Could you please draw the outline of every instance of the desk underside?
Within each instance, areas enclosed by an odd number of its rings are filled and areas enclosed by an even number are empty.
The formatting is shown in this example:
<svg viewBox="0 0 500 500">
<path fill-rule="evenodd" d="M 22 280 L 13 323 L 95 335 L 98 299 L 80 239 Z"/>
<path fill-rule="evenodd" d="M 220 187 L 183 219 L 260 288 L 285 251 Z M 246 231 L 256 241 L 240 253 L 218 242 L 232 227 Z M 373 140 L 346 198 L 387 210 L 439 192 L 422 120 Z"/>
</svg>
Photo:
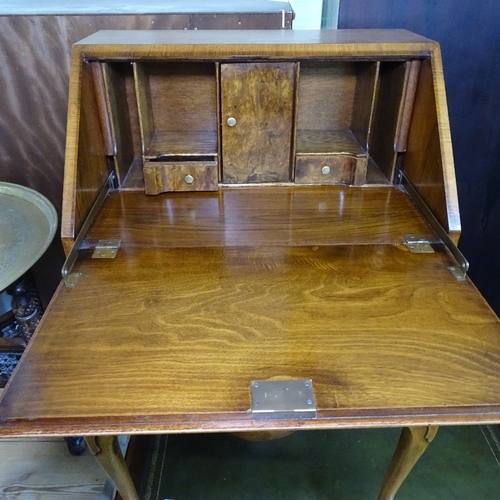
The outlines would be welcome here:
<svg viewBox="0 0 500 500">
<path fill-rule="evenodd" d="M 422 233 L 432 238 L 432 232 L 406 196 L 395 188 L 284 188 L 256 189 L 236 188 L 208 194 L 176 194 L 151 198 L 137 193 L 112 193 L 89 234 L 89 239 L 122 237 L 122 245 L 115 260 L 91 260 L 90 251 L 81 253 L 77 269 L 84 274 L 75 289 L 61 287 L 11 381 L 0 406 L 3 434 L 78 434 L 247 430 L 262 428 L 309 428 L 433 424 L 499 421 L 500 399 L 500 324 L 470 281 L 458 282 L 447 269 L 450 257 L 438 246 L 435 254 L 412 254 L 402 244 L 402 233 Z M 313 378 L 319 418 L 305 421 L 253 421 L 250 412 L 250 380 L 274 377 Z"/>
</svg>

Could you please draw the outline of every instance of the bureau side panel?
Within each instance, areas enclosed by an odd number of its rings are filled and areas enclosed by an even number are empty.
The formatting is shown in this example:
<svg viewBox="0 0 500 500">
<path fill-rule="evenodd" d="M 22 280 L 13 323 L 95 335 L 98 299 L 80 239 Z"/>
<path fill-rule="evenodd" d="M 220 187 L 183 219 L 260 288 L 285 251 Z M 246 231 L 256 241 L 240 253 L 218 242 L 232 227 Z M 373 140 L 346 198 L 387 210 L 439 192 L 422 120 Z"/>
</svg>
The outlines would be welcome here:
<svg viewBox="0 0 500 500">
<path fill-rule="evenodd" d="M 406 175 L 419 194 L 441 224 L 450 234 L 453 239 L 457 242 L 460 232 L 460 225 L 452 154 L 450 140 L 446 141 L 444 135 L 449 136 L 449 131 L 447 111 L 440 109 L 437 97 L 436 80 L 430 58 L 422 62 L 419 80 L 415 98 L 415 103 L 410 125 L 407 151 L 403 156 L 402 167 Z M 444 84 L 442 90 L 441 99 L 444 99 Z M 443 123 L 447 128 L 443 131 Z"/>
<path fill-rule="evenodd" d="M 69 101 L 67 147 L 65 170 L 65 180 L 63 196 L 63 212 L 61 234 L 66 253 L 68 253 L 101 189 L 105 183 L 109 172 L 104 145 L 90 64 L 84 61 L 80 62 L 77 57 L 73 57 L 73 77 Z"/>
</svg>

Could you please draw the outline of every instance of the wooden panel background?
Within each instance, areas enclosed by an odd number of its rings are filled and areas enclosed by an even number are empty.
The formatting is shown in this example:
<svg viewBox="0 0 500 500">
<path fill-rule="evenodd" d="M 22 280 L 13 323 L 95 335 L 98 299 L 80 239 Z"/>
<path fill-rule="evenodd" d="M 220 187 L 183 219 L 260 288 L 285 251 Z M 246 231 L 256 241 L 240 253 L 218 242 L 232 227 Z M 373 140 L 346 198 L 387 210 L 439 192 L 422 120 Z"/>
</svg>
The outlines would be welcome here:
<svg viewBox="0 0 500 500">
<path fill-rule="evenodd" d="M 314 130 L 333 131 L 349 129 L 351 125 L 353 105 L 356 83 L 356 65 L 352 63 L 339 62 L 335 63 L 329 62 L 304 62 L 300 64 L 298 105 L 298 130 Z"/>
<path fill-rule="evenodd" d="M 380 169 L 391 182 L 393 179 L 396 160 L 396 155 L 394 147 L 396 136 L 398 121 L 402 107 L 402 102 L 406 81 L 407 70 L 409 67 L 409 63 L 394 62 L 382 62 L 380 65 L 377 102 L 375 107 L 373 119 L 373 132 L 370 139 L 370 153 L 376 163 Z"/>
<path fill-rule="evenodd" d="M 282 11 L 273 13 L 246 13 L 224 12 L 216 14 L 192 14 L 90 15 L 22 15 L 0 16 L 0 88 L 2 92 L 0 119 L 0 177 L 2 181 L 18 183 L 37 190 L 46 196 L 55 206 L 59 214 L 61 209 L 69 73 L 71 44 L 99 30 L 110 29 L 280 29 L 282 24 Z M 43 302 L 47 303 L 59 281 L 59 270 L 64 259 L 61 245 L 57 237 L 51 247 L 35 268 L 35 277 L 42 296 Z M 291 28 L 291 14 L 286 14 L 286 28 Z M 232 7 L 233 11 L 239 9 L 236 1 Z"/>
<path fill-rule="evenodd" d="M 500 315 L 500 260 L 497 255 L 500 231 L 500 170 L 499 166 L 500 148 L 500 91 L 500 32 L 497 21 L 500 17 L 500 2 L 493 0 L 485 0 L 479 3 L 472 0 L 464 0 L 458 4 L 451 0 L 415 0 L 408 2 L 401 0 L 340 0 L 339 28 L 405 28 L 438 41 L 441 45 L 443 60 L 462 220 L 462 234 L 459 246 L 471 263 L 470 276 L 493 307 Z"/>
<path fill-rule="evenodd" d="M 154 134 L 154 119 L 152 111 L 151 95 L 148 76 L 143 65 L 139 63 L 133 63 L 134 82 L 137 107 L 140 127 L 142 148 L 143 154 L 149 146 Z"/>
<path fill-rule="evenodd" d="M 132 66 L 126 63 L 103 63 L 103 74 L 105 82 L 107 103 L 109 109 L 113 141 L 116 149 L 115 156 L 115 168 L 119 181 L 123 182 L 134 159 L 141 156 L 140 130 L 135 93 Z"/>
<path fill-rule="evenodd" d="M 181 132 L 194 130 L 199 131 L 217 131 L 216 79 L 214 63 L 198 63 L 194 65 L 190 63 L 158 63 L 144 65 L 144 70 L 149 76 L 149 83 L 151 94 L 151 102 L 154 118 L 154 125 L 156 130 Z"/>
<path fill-rule="evenodd" d="M 378 91 L 378 80 L 380 63 L 375 63 L 357 64 L 357 77 L 354 100 L 351 128 L 352 132 L 363 148 L 366 152 L 368 148 L 373 117 L 374 106 Z"/>
</svg>

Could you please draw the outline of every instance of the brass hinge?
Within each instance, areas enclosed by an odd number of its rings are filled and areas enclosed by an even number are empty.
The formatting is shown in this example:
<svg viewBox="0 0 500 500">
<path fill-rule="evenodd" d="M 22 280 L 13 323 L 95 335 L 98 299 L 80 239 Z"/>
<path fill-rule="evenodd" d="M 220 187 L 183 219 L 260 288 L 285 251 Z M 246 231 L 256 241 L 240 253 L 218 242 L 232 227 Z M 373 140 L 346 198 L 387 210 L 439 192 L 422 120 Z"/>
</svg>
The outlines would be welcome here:
<svg viewBox="0 0 500 500">
<path fill-rule="evenodd" d="M 108 240 L 99 240 L 95 247 L 91 258 L 98 259 L 110 259 L 115 258 L 121 243 L 121 239 L 110 239 Z"/>
<path fill-rule="evenodd" d="M 421 235 L 406 234 L 402 236 L 405 244 L 409 249 L 412 253 L 434 253 L 434 250 L 431 245 L 429 241 Z"/>
<path fill-rule="evenodd" d="M 313 419 L 317 417 L 317 412 L 312 380 L 309 379 L 305 380 L 276 380 L 252 381 L 251 386 L 252 418 L 257 419 Z"/>
</svg>

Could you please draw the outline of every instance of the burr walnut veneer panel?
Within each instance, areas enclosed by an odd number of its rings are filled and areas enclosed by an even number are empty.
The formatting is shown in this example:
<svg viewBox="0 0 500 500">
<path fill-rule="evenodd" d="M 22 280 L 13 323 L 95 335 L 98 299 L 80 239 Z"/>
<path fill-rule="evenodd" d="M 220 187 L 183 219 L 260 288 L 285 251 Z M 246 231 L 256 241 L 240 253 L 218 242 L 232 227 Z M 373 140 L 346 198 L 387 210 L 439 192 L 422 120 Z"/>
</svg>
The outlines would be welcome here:
<svg viewBox="0 0 500 500">
<path fill-rule="evenodd" d="M 291 161 L 296 67 L 296 63 L 257 63 L 221 64 L 221 119 L 222 161 L 223 181 L 227 183 L 284 182 L 291 180 Z"/>
</svg>

